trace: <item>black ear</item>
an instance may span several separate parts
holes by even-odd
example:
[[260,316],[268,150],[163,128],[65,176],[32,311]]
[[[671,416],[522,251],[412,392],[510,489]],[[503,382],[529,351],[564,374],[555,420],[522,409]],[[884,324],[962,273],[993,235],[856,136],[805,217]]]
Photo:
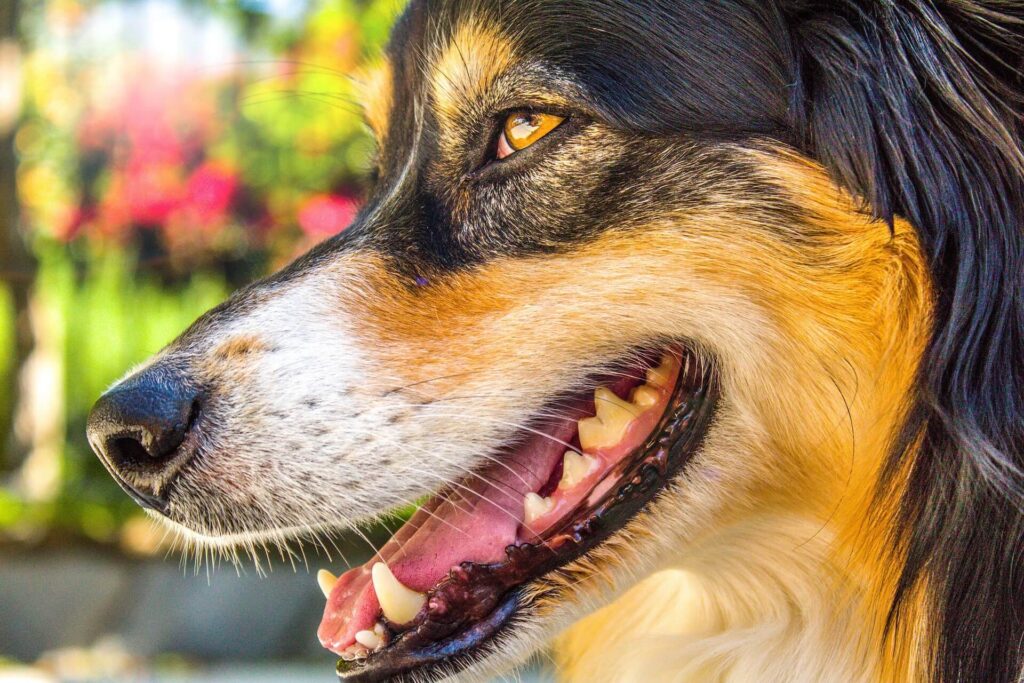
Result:
[[887,483],[893,484],[897,470],[912,456],[910,483],[901,503],[901,542],[908,553],[890,623],[899,622],[902,603],[916,588],[927,587],[937,641],[934,681],[1017,681],[1021,673],[1024,630],[1024,213],[1024,151],[1022,145],[1024,42],[1024,2],[1001,0],[853,0],[833,3],[795,2],[786,8],[798,58],[792,109],[795,128],[805,148],[882,218],[905,217],[917,228],[928,259],[937,293],[935,328],[920,372],[916,404],[902,439],[892,453]]

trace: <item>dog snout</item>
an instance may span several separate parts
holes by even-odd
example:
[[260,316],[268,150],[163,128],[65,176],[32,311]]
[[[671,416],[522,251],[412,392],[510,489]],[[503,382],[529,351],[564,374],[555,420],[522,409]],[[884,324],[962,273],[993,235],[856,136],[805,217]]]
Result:
[[162,511],[166,508],[169,485],[194,453],[194,444],[187,441],[200,412],[200,393],[172,371],[157,366],[148,369],[116,385],[101,397],[91,409],[87,422],[87,434],[90,443],[107,468],[126,492],[145,507]]

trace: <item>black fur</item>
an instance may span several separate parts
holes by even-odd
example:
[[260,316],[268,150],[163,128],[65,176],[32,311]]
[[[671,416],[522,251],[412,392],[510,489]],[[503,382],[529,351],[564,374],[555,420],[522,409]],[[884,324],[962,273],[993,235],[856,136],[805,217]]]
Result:
[[[933,678],[940,681],[1017,681],[1024,666],[1024,244],[1024,150],[1022,146],[1024,39],[1024,2],[1012,0],[887,0],[826,2],[750,0],[692,2],[575,0],[565,2],[421,3],[397,32],[395,58],[413,54],[404,43],[435,34],[466,9],[492,15],[528,54],[579,84],[581,105],[625,131],[655,136],[683,134],[721,139],[774,137],[819,160],[876,215],[889,221],[900,215],[915,225],[928,258],[937,297],[934,324],[906,428],[892,452],[881,497],[909,471],[894,546],[907,552],[889,622],[893,633],[911,632],[920,625],[906,622],[909,602],[925,584],[934,626]],[[443,225],[435,206],[431,223]],[[448,255],[460,251],[445,243]]]
[[929,589],[931,615],[936,619],[935,678],[942,681],[1017,681],[1024,664],[1024,423],[1024,152],[1022,148],[1022,68],[1024,64],[1024,4],[1018,2],[957,2],[837,3],[824,10],[812,3],[791,9],[800,56],[794,117],[806,147],[881,217],[905,216],[919,230],[938,294],[935,327],[920,373],[915,408],[890,459],[887,484],[894,484],[909,463],[909,486],[903,498],[898,543],[908,551],[889,625],[907,632],[914,626],[900,623],[907,601],[924,582]]

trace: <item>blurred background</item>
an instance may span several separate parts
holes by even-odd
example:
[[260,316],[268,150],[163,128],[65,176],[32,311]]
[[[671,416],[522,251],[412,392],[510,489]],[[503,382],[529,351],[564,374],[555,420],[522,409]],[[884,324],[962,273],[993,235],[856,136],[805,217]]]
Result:
[[[345,569],[340,557],[300,547],[297,558],[269,556],[257,566],[203,565],[182,557],[107,475],[84,441],[84,423],[90,405],[111,382],[166,343],[203,311],[226,297],[233,289],[280,266],[318,241],[345,229],[357,210],[373,147],[353,98],[352,73],[380,52],[401,0],[0,0],[0,681],[240,681],[333,680],[333,656],[320,649],[314,634],[324,604],[313,577],[318,566]],[[361,561],[370,555],[368,545],[343,536],[335,540],[348,560]],[[384,530],[370,529],[371,542]]]

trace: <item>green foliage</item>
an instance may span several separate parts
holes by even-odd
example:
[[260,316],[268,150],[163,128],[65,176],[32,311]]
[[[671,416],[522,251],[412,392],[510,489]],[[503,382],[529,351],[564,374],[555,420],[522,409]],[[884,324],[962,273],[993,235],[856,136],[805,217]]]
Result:
[[145,359],[179,334],[201,313],[223,300],[227,293],[223,278],[201,270],[182,283],[170,287],[155,277],[139,271],[130,253],[112,248],[90,250],[81,276],[77,275],[66,248],[61,245],[49,244],[41,252],[41,270],[38,286],[42,300],[59,311],[59,319],[63,321],[67,403],[72,408],[67,415],[73,421],[85,415],[77,407],[90,404],[108,386],[135,364]]
[[[91,21],[113,5],[128,15],[140,6],[127,0],[64,0],[26,4],[24,27],[30,48],[24,60],[24,108],[14,146],[20,158],[17,179],[22,220],[28,226],[39,269],[33,292],[33,326],[59,375],[58,386],[41,385],[63,438],[58,446],[59,487],[53,495],[28,497],[13,472],[0,482],[0,537],[33,537],[55,530],[109,540],[125,517],[139,512],[105,472],[86,444],[84,429],[89,408],[104,389],[179,334],[201,313],[224,299],[233,287],[280,264],[350,221],[358,202],[360,182],[372,158],[373,144],[363,123],[351,77],[363,62],[377,57],[403,0],[307,0],[287,19],[264,12],[260,0],[176,1],[183,17],[197,28],[229,25],[237,60],[209,67],[183,61],[173,68],[151,62],[139,45],[121,47],[95,38],[108,35]],[[10,295],[0,279],[0,349],[13,349],[14,311]],[[0,412],[10,416],[14,406],[5,381],[0,382]],[[8,354],[0,353],[0,381],[18,371]]]

